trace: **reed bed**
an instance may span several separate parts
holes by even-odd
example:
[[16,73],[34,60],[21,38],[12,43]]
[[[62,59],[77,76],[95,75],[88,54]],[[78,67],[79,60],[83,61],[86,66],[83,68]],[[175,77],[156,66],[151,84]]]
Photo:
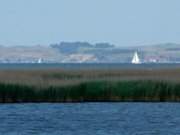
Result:
[[124,69],[118,70],[92,70],[88,69],[80,70],[75,70],[51,69],[44,69],[32,70],[28,69],[24,70],[14,70],[0,70],[0,103],[10,103],[33,102],[117,102],[134,101],[138,102],[145,101],[149,102],[170,101],[180,101],[180,69],[144,69],[128,70]]
[[95,81],[91,82],[86,82],[75,85],[65,86],[54,86],[56,87],[51,86],[46,88],[39,88],[32,86],[26,86],[15,84],[0,84],[0,103],[5,103],[38,102],[103,102],[132,101],[140,102],[141,101],[153,102],[166,101],[180,101],[180,84],[170,83],[164,82],[142,81],[122,81],[118,82],[110,81]]

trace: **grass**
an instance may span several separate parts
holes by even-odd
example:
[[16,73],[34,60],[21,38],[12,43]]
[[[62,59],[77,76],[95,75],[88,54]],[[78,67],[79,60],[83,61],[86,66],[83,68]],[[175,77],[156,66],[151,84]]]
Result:
[[71,70],[73,71],[58,69],[46,70],[0,70],[0,103],[11,103],[34,102],[110,102],[108,101],[115,102],[135,101],[137,102],[144,101],[148,102],[171,101],[171,102],[180,101],[180,69],[164,69],[162,70],[158,69],[150,70],[146,69],[140,70],[79,70]]
[[150,102],[167,101],[180,101],[180,84],[163,82],[145,81],[119,81],[121,82],[113,81],[95,81],[91,82],[84,82],[76,85],[66,86],[54,86],[56,87],[51,86],[46,88],[40,88],[32,86],[26,86],[15,84],[0,84],[0,102],[3,103],[27,102],[106,102],[110,101],[114,102],[119,101],[146,101]]

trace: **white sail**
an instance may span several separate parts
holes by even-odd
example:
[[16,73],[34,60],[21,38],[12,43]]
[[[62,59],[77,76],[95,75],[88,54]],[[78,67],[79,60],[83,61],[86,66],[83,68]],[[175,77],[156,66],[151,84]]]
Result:
[[40,57],[38,61],[39,64],[42,63],[42,59]]
[[133,58],[131,62],[133,64],[140,64],[142,62],[140,60],[137,52],[135,52]]

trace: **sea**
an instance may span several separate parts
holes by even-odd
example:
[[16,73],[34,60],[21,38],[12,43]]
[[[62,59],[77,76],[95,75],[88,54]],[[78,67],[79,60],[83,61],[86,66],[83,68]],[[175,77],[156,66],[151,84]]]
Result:
[[0,135],[180,135],[180,103],[58,103],[30,103],[26,104],[0,104]]
[[76,70],[81,69],[145,69],[161,69],[176,68],[180,68],[180,63],[156,63],[138,64],[120,63],[51,63],[53,64],[47,63],[43,63],[39,64],[35,63],[34,64],[26,63],[19,63],[21,64],[13,63],[9,63],[5,64],[0,64],[0,70],[3,69],[59,69],[57,68],[64,69]]

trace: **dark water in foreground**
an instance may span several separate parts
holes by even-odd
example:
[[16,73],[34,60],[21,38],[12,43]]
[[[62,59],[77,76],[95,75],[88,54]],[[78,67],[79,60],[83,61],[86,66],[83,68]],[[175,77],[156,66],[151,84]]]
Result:
[[180,104],[176,103],[82,103],[72,104],[68,103],[66,104],[4,104],[0,105],[0,135],[180,135]]

